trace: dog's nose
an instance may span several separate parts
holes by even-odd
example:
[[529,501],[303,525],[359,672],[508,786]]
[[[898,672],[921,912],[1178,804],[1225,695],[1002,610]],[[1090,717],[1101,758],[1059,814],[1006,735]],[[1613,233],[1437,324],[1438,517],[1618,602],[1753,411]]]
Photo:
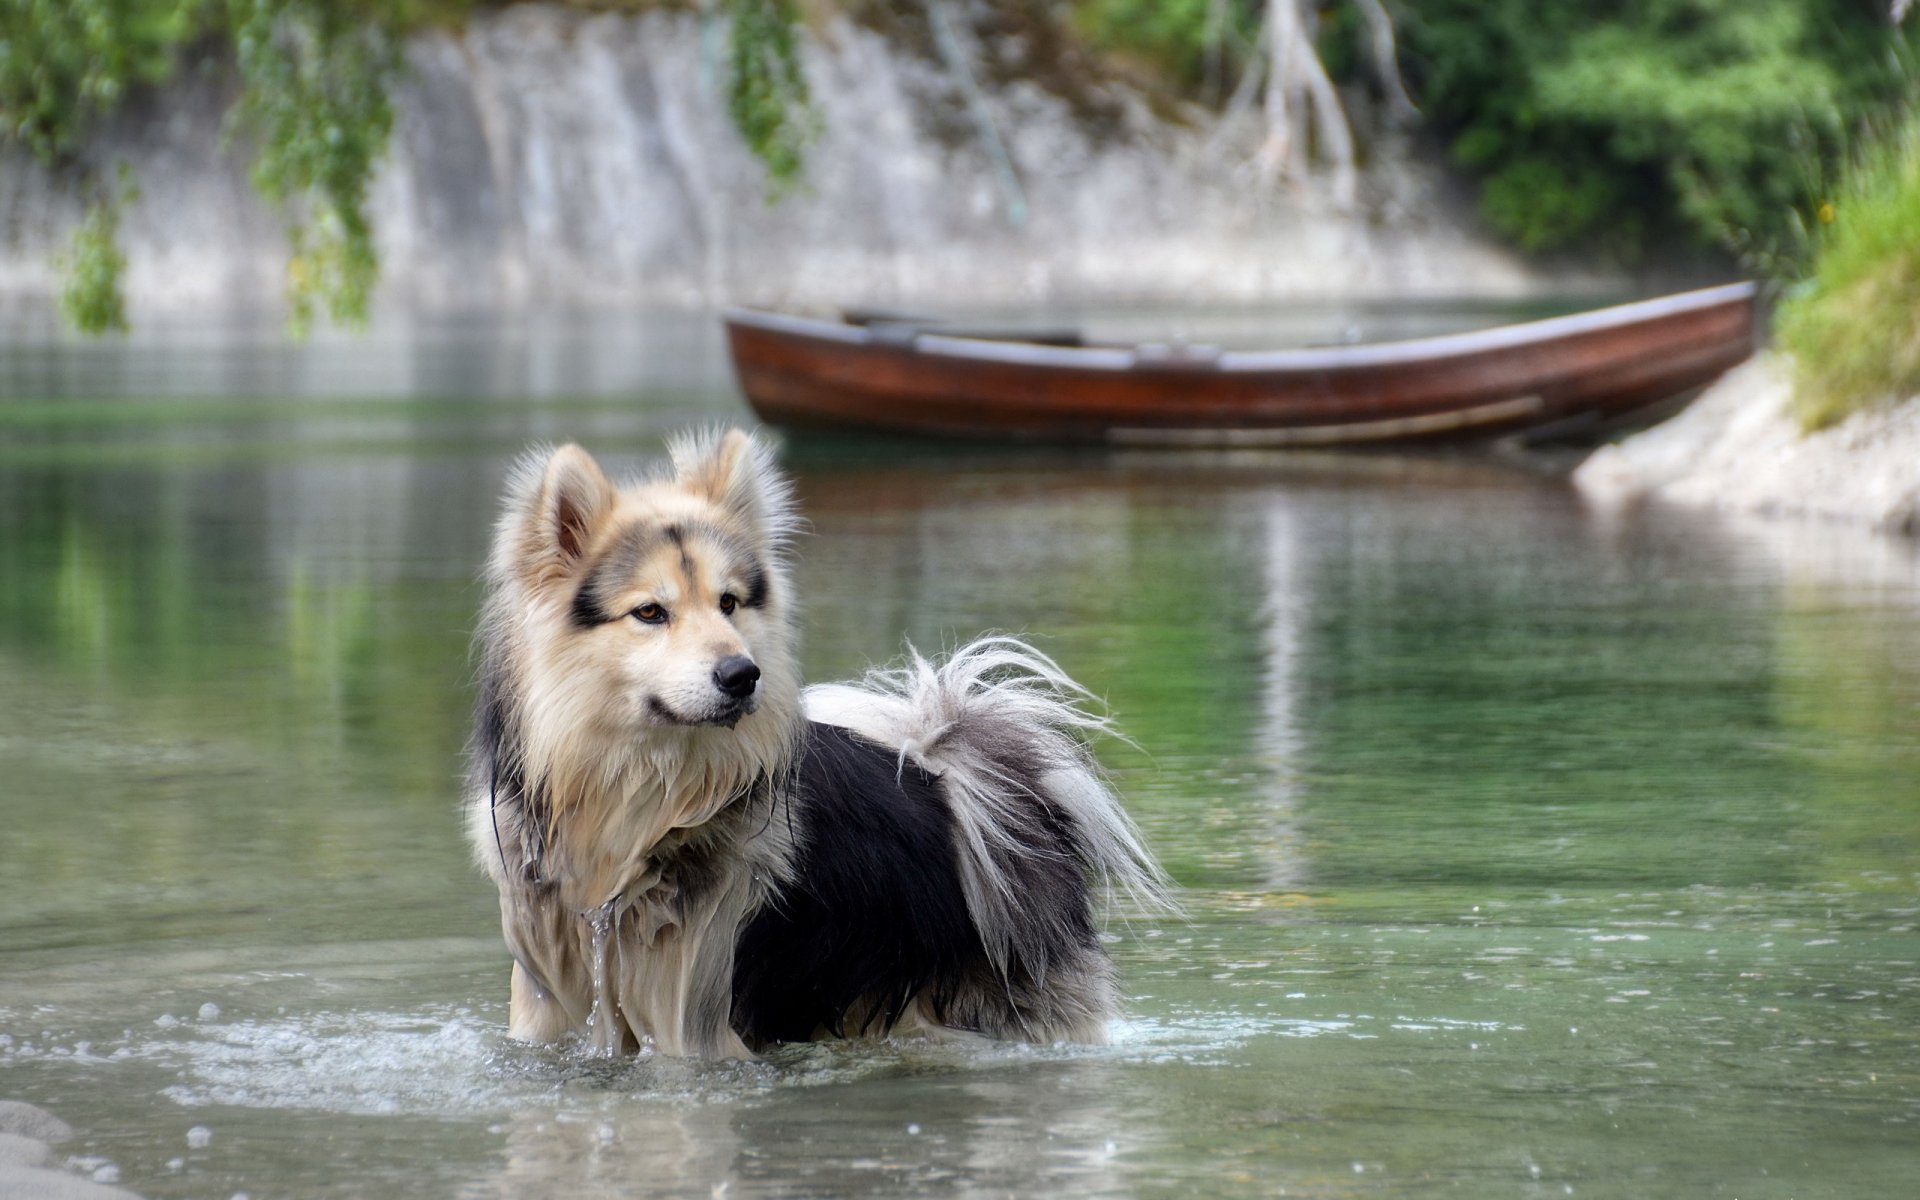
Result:
[[744,699],[752,694],[761,675],[760,668],[747,656],[734,655],[721,659],[716,665],[714,671],[715,682],[722,692],[736,700]]

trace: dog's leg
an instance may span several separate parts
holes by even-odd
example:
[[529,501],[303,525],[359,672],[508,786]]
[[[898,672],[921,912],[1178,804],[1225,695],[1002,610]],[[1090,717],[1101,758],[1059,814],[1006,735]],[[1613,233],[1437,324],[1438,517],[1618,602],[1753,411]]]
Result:
[[552,1044],[570,1032],[572,1023],[565,1009],[554,996],[543,988],[516,962],[511,971],[509,1036],[518,1040],[539,1044]]
[[733,966],[737,931],[745,919],[748,889],[745,880],[737,880],[702,924],[691,928],[685,945],[687,990],[683,1011],[688,1044],[685,1052],[707,1057],[751,1058],[751,1052],[731,1024]]
[[748,1059],[752,1053],[731,1026],[732,972],[735,936],[748,891],[746,881],[735,881],[724,890],[693,905],[676,922],[646,930],[645,940],[629,945],[615,966],[620,975],[619,1003],[630,1019],[646,1030],[656,1053],[677,1057]]

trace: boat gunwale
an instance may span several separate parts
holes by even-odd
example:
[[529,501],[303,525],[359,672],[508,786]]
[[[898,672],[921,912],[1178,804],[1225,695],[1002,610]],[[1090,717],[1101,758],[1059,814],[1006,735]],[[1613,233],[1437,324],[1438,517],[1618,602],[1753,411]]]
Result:
[[1462,332],[1350,346],[1218,352],[1183,360],[1177,353],[1142,359],[1139,346],[1122,348],[1049,346],[1040,344],[947,336],[919,331],[909,339],[889,340],[876,336],[870,327],[741,307],[728,307],[721,313],[726,324],[855,347],[974,362],[1071,370],[1181,373],[1201,375],[1302,372],[1431,364],[1606,332],[1751,301],[1758,291],[1754,282],[1739,282],[1580,312]]

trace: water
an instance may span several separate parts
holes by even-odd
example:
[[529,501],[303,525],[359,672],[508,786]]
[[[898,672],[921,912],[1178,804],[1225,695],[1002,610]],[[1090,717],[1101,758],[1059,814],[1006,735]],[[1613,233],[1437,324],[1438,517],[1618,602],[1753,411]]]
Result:
[[1180,884],[1187,915],[1114,930],[1127,1014],[1101,1049],[933,1043],[796,1046],[749,1065],[598,1059],[504,1040],[506,963],[490,887],[467,862],[454,811],[476,573],[503,470],[528,441],[579,437],[616,468],[637,467],[686,422],[742,419],[708,323],[603,314],[519,325],[459,321],[291,348],[269,331],[164,329],[100,348],[18,333],[0,351],[0,1092],[54,1109],[81,1132],[62,1152],[150,1197],[901,1195],[1798,1197],[1910,1195],[1920,1142],[1920,567],[1910,546],[1847,533],[1585,509],[1547,463],[1492,458],[987,452],[817,441],[787,447],[814,530],[801,549],[809,676],[822,679],[990,627],[1027,632],[1104,697],[1137,746],[1104,749],[1120,791]]

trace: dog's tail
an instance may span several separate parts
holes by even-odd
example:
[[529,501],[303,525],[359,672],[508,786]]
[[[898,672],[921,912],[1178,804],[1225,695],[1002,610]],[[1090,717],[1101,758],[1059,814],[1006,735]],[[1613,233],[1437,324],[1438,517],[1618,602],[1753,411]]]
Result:
[[984,637],[954,652],[944,663],[930,662],[911,648],[904,664],[871,670],[859,684],[815,685],[804,694],[808,718],[844,728],[897,751],[901,758],[940,778],[954,814],[965,900],[993,963],[1004,975],[1015,956],[1036,979],[1045,977],[1048,960],[1089,931],[1064,927],[1084,920],[1085,904],[1053,904],[1029,893],[1037,883],[1066,873],[1080,891],[1091,886],[1139,911],[1170,909],[1166,879],[1141,842],[1137,829],[1108,786],[1086,743],[1091,736],[1112,732],[1109,720],[1082,706],[1094,698],[1047,656],[1013,637]]

